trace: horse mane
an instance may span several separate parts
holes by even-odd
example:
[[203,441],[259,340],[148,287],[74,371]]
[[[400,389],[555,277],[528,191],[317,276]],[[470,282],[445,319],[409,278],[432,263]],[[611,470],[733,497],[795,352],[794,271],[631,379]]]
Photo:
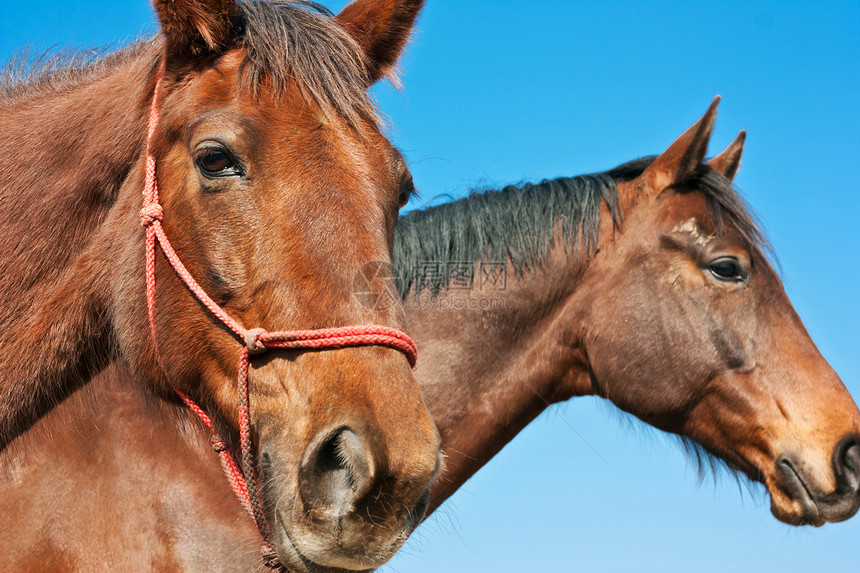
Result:
[[130,59],[134,59],[149,50],[155,50],[156,39],[138,41],[114,51],[107,47],[80,49],[65,48],[36,55],[26,50],[15,56],[0,70],[0,96],[5,104],[14,104],[32,98],[55,94],[107,75]]
[[[586,255],[592,255],[597,244],[601,203],[608,205],[614,226],[621,227],[622,216],[616,184],[637,178],[657,157],[652,156],[631,161],[605,172],[507,186],[500,190],[472,191],[467,197],[448,203],[409,213],[401,218],[396,229],[393,256],[394,272],[400,294],[404,297],[412,287],[418,266],[427,263],[509,262],[517,274],[539,267],[546,258],[554,241],[560,238],[567,249],[582,249]],[[772,250],[754,215],[745,201],[729,180],[707,165],[701,164],[689,179],[675,188],[679,193],[702,191],[708,201],[718,233],[722,232],[726,223],[736,228],[754,250],[771,255]],[[437,289],[446,285],[433,283],[425,286]]]
[[[235,44],[227,48],[245,48],[246,56],[240,68],[242,87],[258,94],[264,82],[270,82],[276,96],[282,94],[291,82],[296,82],[304,97],[318,104],[329,117],[336,114],[344,117],[353,126],[359,125],[361,118],[376,124],[378,114],[366,90],[369,84],[364,52],[353,37],[334,21],[328,9],[311,0],[268,0],[264,1],[240,0],[237,4],[239,12],[234,22]],[[26,52],[10,61],[0,72],[0,95],[7,104],[60,92],[102,77],[127,61],[151,52],[154,64],[158,62],[160,42],[155,38],[148,38],[115,51],[105,48],[74,50],[67,49],[32,57]]]

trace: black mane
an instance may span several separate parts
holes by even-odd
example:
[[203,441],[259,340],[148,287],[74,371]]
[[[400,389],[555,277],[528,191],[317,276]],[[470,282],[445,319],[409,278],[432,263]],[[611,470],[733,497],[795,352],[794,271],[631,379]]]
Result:
[[[473,262],[510,262],[515,272],[520,274],[542,264],[555,240],[563,240],[566,246],[591,255],[597,243],[601,202],[609,206],[614,226],[621,226],[622,214],[618,203],[617,184],[637,178],[656,158],[647,157],[628,162],[607,172],[508,186],[496,191],[472,192],[468,197],[408,214],[401,218],[396,230],[393,262],[399,291],[403,297],[413,287],[415,269],[424,263]],[[738,229],[753,248],[770,253],[770,248],[747,204],[728,179],[702,163],[689,180],[676,187],[679,192],[697,191],[704,193],[709,202],[718,232],[722,230],[726,222]],[[445,284],[422,284],[421,287],[443,288]]]

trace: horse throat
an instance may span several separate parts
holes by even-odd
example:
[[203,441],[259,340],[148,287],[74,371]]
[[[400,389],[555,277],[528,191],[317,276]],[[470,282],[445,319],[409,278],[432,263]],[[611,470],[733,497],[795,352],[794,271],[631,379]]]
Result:
[[[433,296],[429,290],[408,294],[404,301],[408,328],[420,345],[421,354],[417,374],[425,400],[442,438],[442,448],[446,456],[446,468],[432,489],[430,511],[436,508],[550,404],[567,399],[589,385],[584,356],[572,347],[567,333],[572,330],[567,302],[576,285],[569,279],[580,274],[584,260],[555,243],[543,265],[516,275],[508,265],[503,289],[485,289],[476,282],[468,292],[450,286]],[[476,275],[483,271],[478,262]]]

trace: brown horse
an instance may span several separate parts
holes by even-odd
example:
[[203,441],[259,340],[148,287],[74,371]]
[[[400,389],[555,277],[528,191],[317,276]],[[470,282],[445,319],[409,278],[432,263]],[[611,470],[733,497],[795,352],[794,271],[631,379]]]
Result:
[[[717,99],[705,115],[659,157],[631,162],[607,173],[478,195],[403,218],[395,245],[395,259],[407,297],[407,321],[422,349],[424,361],[418,372],[422,391],[442,436],[447,468],[432,490],[431,512],[552,402],[596,394],[655,427],[680,436],[768,489],[773,516],[789,524],[821,524],[851,518],[860,506],[860,412],[838,376],[819,353],[789,301],[766,255],[769,247],[731,182],[739,166],[745,135],[743,131],[724,152],[703,164],[715,115]],[[456,288],[462,273],[451,272],[441,280],[422,271],[439,263],[479,261],[472,290]],[[500,260],[508,271],[503,293],[495,290],[496,278],[486,273]]]
[[[395,254],[406,302],[407,320],[423,351],[419,372],[423,391],[442,435],[448,466],[434,488],[430,507],[435,508],[550,403],[589,393],[603,396],[650,423],[690,439],[769,489],[774,516],[793,524],[844,520],[857,512],[860,414],[841,382],[818,353],[790,305],[766,257],[766,243],[730,183],[740,163],[743,135],[710,162],[702,163],[715,113],[715,107],[658,158],[632,162],[610,172],[482,194],[404,217],[396,235]],[[69,525],[53,539],[69,564],[92,568],[107,562],[169,564],[173,569],[243,571],[254,565],[256,534],[220,479],[203,432],[179,432],[174,421],[190,415],[172,403],[157,407],[121,364],[115,364],[41,423],[56,429],[46,443],[27,435],[21,442],[35,451],[27,471],[3,482],[2,510],[18,510],[27,529],[0,529],[8,547],[21,552],[36,548],[32,531],[54,521]],[[150,403],[150,416],[140,413]]]
[[[147,319],[141,193],[156,171],[163,209],[163,228],[188,270],[208,295],[242,326],[279,330],[368,325],[402,327],[400,307],[370,310],[350,296],[355,273],[369,261],[389,261],[397,212],[413,188],[404,160],[382,134],[366,88],[392,71],[422,5],[422,0],[357,0],[335,17],[313,3],[155,0],[163,38],[146,41],[97,61],[76,65],[55,61],[26,81],[4,86],[0,96],[0,153],[5,167],[0,171],[0,347],[0,472],[10,483],[27,483],[41,455],[31,447],[56,431],[52,410],[113,360],[123,364],[138,387],[151,396],[142,419],[179,407],[174,387],[200,403],[234,451],[238,429],[236,376],[242,342],[196,300],[160,254],[155,261],[154,342]],[[276,351],[253,360],[250,388],[255,456],[260,472],[262,509],[279,559],[295,571],[371,568],[382,564],[396,551],[424,514],[429,484],[438,467],[438,437],[405,356],[394,349],[376,345],[325,352]],[[58,542],[69,521],[38,524],[19,506],[3,506],[2,530],[26,537],[27,543],[2,546],[2,570],[75,569],[74,550]],[[180,415],[173,419],[177,436],[196,436],[199,426]],[[151,472],[142,458],[127,466],[147,485]],[[61,486],[86,491],[83,472]],[[170,561],[132,561],[124,565],[147,569]],[[104,461],[92,458],[82,466],[101,473]],[[247,348],[260,349],[260,330],[253,330]],[[157,456],[170,454],[151,441],[144,449]],[[149,209],[143,222],[152,226],[162,213]],[[124,563],[105,550],[102,566]],[[159,122],[146,130],[151,106]]]

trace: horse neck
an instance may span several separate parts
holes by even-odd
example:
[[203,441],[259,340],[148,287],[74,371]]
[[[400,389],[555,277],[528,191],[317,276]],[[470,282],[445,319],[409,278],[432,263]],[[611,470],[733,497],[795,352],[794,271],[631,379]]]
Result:
[[105,227],[120,188],[143,149],[148,101],[146,79],[156,56],[153,45],[145,45],[124,58],[62,84],[42,81],[0,104],[3,132],[0,136],[0,154],[6,166],[0,172],[0,312],[0,450],[48,409],[97,371],[110,349],[107,315],[107,269],[117,238]]
[[[589,385],[584,355],[571,349],[569,333],[576,329],[568,322],[562,323],[562,315],[570,317],[568,300],[585,265],[583,258],[556,244],[540,268],[517,275],[508,267],[505,291],[460,293],[452,290],[440,291],[435,303],[427,303],[427,297],[408,295],[405,301],[408,329],[419,344],[421,354],[417,375],[427,405],[442,437],[442,447],[446,455],[446,469],[433,487],[430,509],[435,509],[551,403],[569,398],[578,386],[584,394]],[[463,309],[470,304],[457,303],[465,296],[478,299],[477,310]]]

